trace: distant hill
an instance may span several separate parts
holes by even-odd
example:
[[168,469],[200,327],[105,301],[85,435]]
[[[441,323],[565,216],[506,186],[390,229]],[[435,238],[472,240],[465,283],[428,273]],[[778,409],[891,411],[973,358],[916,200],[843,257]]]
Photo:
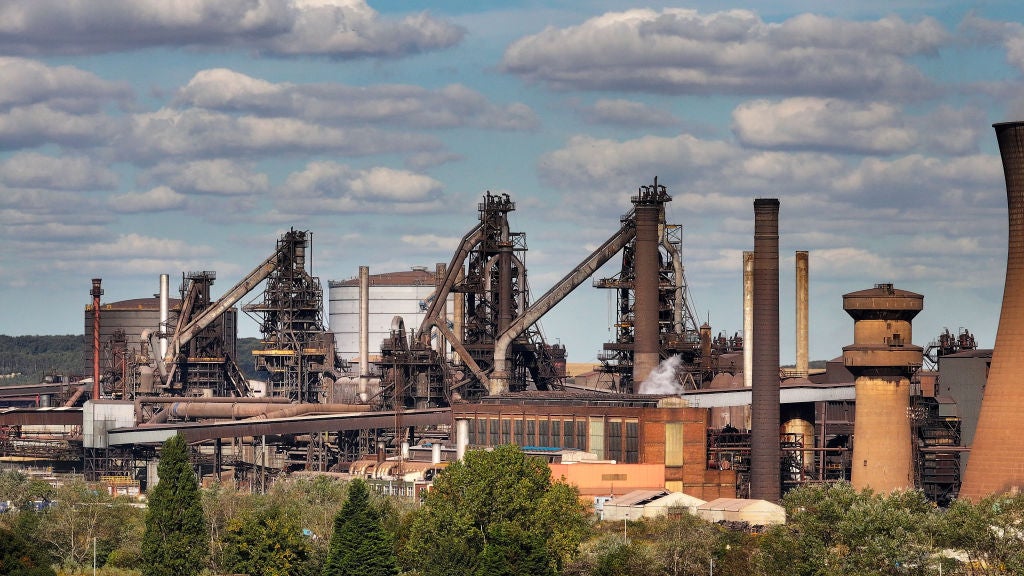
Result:
[[[9,336],[0,335],[0,385],[32,383],[40,382],[45,375],[57,373],[78,376],[86,376],[88,368],[85,364],[85,339],[83,335],[55,335]],[[237,362],[245,375],[251,378],[255,376],[255,368],[251,351],[260,345],[259,338],[238,338],[237,343]]]

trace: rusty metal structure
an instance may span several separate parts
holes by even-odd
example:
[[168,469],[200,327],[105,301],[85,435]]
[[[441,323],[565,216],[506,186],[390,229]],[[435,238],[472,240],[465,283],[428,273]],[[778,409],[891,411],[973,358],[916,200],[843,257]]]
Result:
[[1021,388],[1024,371],[1020,361],[1024,354],[1024,265],[1024,121],[994,124],[1003,165],[1008,205],[1008,253],[1002,304],[990,368],[960,496],[976,502],[989,495],[1024,489],[1024,451],[1014,448],[1019,441],[1017,435],[1024,421],[1024,395]]
[[854,434],[852,484],[857,489],[870,488],[881,493],[914,488],[910,411],[910,377],[920,367],[923,349],[912,344],[912,320],[923,308],[923,295],[894,288],[892,284],[878,284],[874,288],[845,294],[843,298],[844,309],[854,320],[854,344],[843,348],[844,365],[855,377],[858,410]]
[[778,215],[780,203],[778,199],[755,199],[754,203],[753,334],[751,422],[751,497],[776,502],[781,499],[781,474],[780,470],[781,450],[779,431],[780,420],[779,385],[779,239]]
[[[676,355],[681,356],[682,379],[699,388],[708,375],[702,353],[700,332],[688,293],[682,261],[682,226],[666,223],[665,204],[671,200],[666,188],[655,181],[653,185],[641,187],[638,195],[633,198],[634,211],[623,217],[623,222],[635,217],[638,237],[623,246],[620,271],[612,277],[596,279],[593,284],[598,288],[616,290],[615,342],[606,342],[598,358],[601,372],[613,375],[612,381],[618,390],[625,393],[635,392],[652,368],[651,342],[657,341],[655,366],[663,360]],[[645,348],[643,365],[637,366],[637,352]],[[652,230],[656,231],[656,242],[651,241]],[[640,240],[641,229],[645,238]]]

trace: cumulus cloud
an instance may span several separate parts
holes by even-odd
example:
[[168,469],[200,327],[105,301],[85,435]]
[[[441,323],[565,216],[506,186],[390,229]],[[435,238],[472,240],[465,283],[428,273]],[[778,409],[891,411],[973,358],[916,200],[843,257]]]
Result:
[[216,195],[223,196],[248,195],[259,195],[269,190],[269,179],[267,175],[256,171],[253,164],[222,158],[179,163],[175,162],[162,162],[145,173],[144,180],[156,180],[165,182],[182,194]]
[[668,8],[661,11],[642,9],[605,14],[573,27],[550,28],[512,43],[504,54],[502,69],[531,81],[542,82],[559,89],[614,90],[705,94],[709,93],[835,95],[886,95],[917,98],[930,84],[923,74],[905,60],[910,56],[934,54],[948,39],[948,33],[931,17],[909,23],[894,15],[876,21],[860,22],[803,14],[778,24],[764,22],[753,11],[737,10],[703,14],[693,10]]
[[272,55],[324,55],[336,58],[373,57],[396,57],[450,47],[460,42],[466,32],[462,28],[424,13],[398,18],[385,18],[361,0],[197,0],[187,2],[168,2],[161,0],[105,0],[101,2],[67,2],[63,0],[34,0],[30,2],[6,2],[0,5],[0,50],[15,54],[88,54],[142,49],[157,46],[217,49],[238,47]]
[[204,158],[224,156],[320,153],[327,151],[354,156],[387,153],[436,150],[441,145],[430,137],[407,133],[392,133],[370,128],[336,128],[315,124],[292,118],[264,118],[252,116],[233,116],[228,114],[198,109],[177,110],[163,109],[152,113],[134,115],[129,133],[118,141],[119,152],[123,158],[141,162],[163,159],[167,157],[186,158]]
[[410,249],[418,251],[447,253],[452,252],[458,247],[461,241],[459,237],[442,236],[426,233],[428,234],[413,234],[401,235],[400,241]]
[[0,150],[33,147],[48,144],[55,144],[72,148],[94,147],[104,145],[116,136],[121,126],[118,120],[101,113],[91,114],[75,114],[52,108],[45,104],[37,104],[28,106],[16,107],[4,112],[0,112]]
[[55,157],[33,152],[22,152],[0,162],[0,183],[10,187],[55,190],[107,190],[115,188],[118,183],[118,176],[107,167],[88,157],[80,156]]
[[280,212],[290,214],[348,213],[423,213],[436,212],[444,207],[444,197],[441,183],[427,176],[403,170],[381,167],[358,169],[332,162],[311,162],[303,171],[291,174],[278,192],[277,207]]
[[530,108],[518,103],[505,106],[493,104],[478,92],[461,85],[451,85],[434,90],[412,85],[380,85],[363,87],[332,83],[298,84],[269,82],[227,69],[211,69],[198,72],[176,95],[175,104],[180,107],[196,107],[225,112],[245,112],[261,116],[300,118],[312,122],[332,124],[387,123],[422,128],[446,128],[466,126],[505,130],[526,130],[536,128],[539,120]]
[[599,99],[591,106],[585,108],[581,111],[584,118],[587,122],[595,124],[607,124],[631,127],[647,127],[670,126],[678,124],[679,120],[672,115],[669,111],[652,107],[640,102],[621,99]]
[[131,89],[124,83],[107,81],[93,74],[71,66],[52,67],[31,59],[11,57],[0,57],[0,75],[4,80],[0,85],[0,111],[16,106],[23,106],[44,103],[51,109],[76,113],[96,112],[110,102],[125,102],[131,95]]
[[111,209],[116,212],[129,214],[153,212],[160,212],[183,209],[186,205],[187,197],[166,186],[161,186],[144,192],[138,193],[119,194],[111,196],[108,203]]

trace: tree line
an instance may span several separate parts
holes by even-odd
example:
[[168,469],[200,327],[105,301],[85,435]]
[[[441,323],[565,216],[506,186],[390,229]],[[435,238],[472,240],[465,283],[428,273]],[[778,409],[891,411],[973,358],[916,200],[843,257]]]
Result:
[[[623,522],[596,523],[575,488],[552,478],[546,464],[513,446],[467,453],[465,459],[446,468],[420,503],[380,496],[364,480],[343,481],[323,476],[276,483],[267,494],[250,494],[222,486],[200,489],[183,439],[177,435],[163,446],[159,468],[160,482],[151,492],[145,509],[77,480],[56,488],[14,472],[0,472],[0,497],[11,501],[12,511],[0,514],[0,574],[41,576],[90,574],[94,554],[102,576],[185,576],[201,574],[411,576],[617,576],[742,576],[934,575],[1024,574],[1024,495],[992,497],[977,504],[957,500],[947,509],[937,508],[916,491],[876,494],[841,483],[806,487],[789,492],[784,499],[788,523],[753,533],[710,523],[681,511],[657,518]],[[31,504],[54,500],[53,507]]]

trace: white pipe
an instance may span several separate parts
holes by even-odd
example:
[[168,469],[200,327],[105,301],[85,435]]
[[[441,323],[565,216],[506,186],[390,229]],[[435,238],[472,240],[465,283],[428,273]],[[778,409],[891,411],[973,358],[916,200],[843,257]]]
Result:
[[409,460],[410,456],[410,447],[409,442],[401,442],[401,458],[404,460]]
[[807,251],[797,251],[795,255],[796,263],[795,267],[796,273],[796,370],[799,375],[805,377],[808,373],[809,339],[809,322],[808,318],[809,306],[809,256]]
[[441,453],[442,445],[438,443],[434,443],[432,446],[432,458],[431,462],[434,464],[439,464],[441,461]]
[[748,388],[752,387],[753,357],[753,295],[754,273],[754,251],[743,251],[743,318],[744,386]]
[[165,356],[168,348],[168,340],[167,335],[168,331],[169,309],[169,274],[160,274],[159,281],[159,295],[160,303],[159,332],[160,336],[159,341],[159,354],[161,358]]
[[359,316],[359,377],[358,396],[361,402],[366,402],[368,398],[369,360],[369,266],[359,266],[359,297],[360,301]]
[[456,419],[456,454],[459,461],[463,460],[469,441],[468,435],[469,433],[469,419]]

